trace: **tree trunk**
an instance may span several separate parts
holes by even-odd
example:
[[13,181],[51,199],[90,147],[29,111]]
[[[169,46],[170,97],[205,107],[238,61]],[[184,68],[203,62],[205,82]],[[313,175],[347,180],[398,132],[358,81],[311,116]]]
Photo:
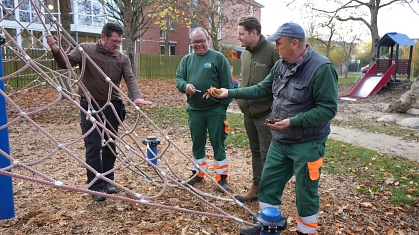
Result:
[[[62,27],[68,32],[71,32],[71,27],[72,19],[70,13],[71,9],[71,5],[70,1],[63,0],[59,1],[60,7],[61,16],[60,14],[61,20]],[[64,50],[67,50],[69,45],[68,44],[65,40],[61,42],[61,45]]]
[[[60,16],[61,24],[65,31],[67,32],[71,32],[71,27],[72,19],[70,13],[71,9],[71,5],[70,1],[62,0],[60,2],[59,0],[61,16],[60,14]],[[71,94],[72,90],[69,79],[70,78],[62,76],[62,82],[65,90],[70,94]],[[65,52],[69,49],[69,43],[65,40],[61,40],[61,46]]]
[[[136,76],[136,72],[134,68],[134,61],[135,63],[134,56],[135,53],[134,48],[134,41],[133,43],[135,36],[133,31],[132,33],[132,29],[131,24],[133,15],[132,10],[131,1],[129,0],[125,0],[123,1],[125,6],[123,22],[124,26],[124,34],[126,45],[126,50],[127,56],[128,56],[131,63],[131,66],[135,76]],[[128,90],[128,96],[130,100],[133,100],[133,96],[131,92]]]
[[370,61],[369,63],[370,67],[374,64],[376,63],[377,47],[375,47],[375,44],[380,38],[378,31],[378,14],[379,6],[373,6],[375,7],[370,7],[371,21],[371,23],[369,27],[371,32],[371,48]]

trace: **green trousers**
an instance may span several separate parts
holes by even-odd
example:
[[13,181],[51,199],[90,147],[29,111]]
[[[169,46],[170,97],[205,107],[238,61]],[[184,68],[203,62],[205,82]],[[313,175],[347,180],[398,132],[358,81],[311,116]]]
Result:
[[207,110],[195,110],[189,109],[187,110],[189,115],[188,122],[191,134],[192,142],[192,149],[193,155],[195,159],[201,159],[206,157],[206,149],[207,133],[213,150],[214,154],[214,159],[218,161],[222,161],[226,159],[225,139],[227,138],[227,134],[224,130],[224,122],[226,119],[226,108],[221,105],[215,108]]
[[266,158],[267,153],[269,148],[272,137],[270,130],[270,128],[266,126],[265,122],[268,117],[270,117],[270,113],[266,115],[258,118],[244,117],[244,125],[246,132],[248,136],[250,148],[252,156],[252,165],[253,179],[252,177],[253,183],[257,186],[259,186],[262,172]]
[[[270,206],[278,208],[281,204],[283,191],[286,184],[295,173],[296,179],[295,186],[296,200],[296,204],[298,215],[302,217],[317,215],[319,210],[319,201],[318,188],[321,170],[321,164],[315,171],[318,177],[314,180],[310,178],[309,165],[320,161],[325,152],[325,143],[306,142],[295,144],[282,144],[272,140],[262,174],[261,182],[259,186],[258,193],[259,202],[262,208]],[[313,169],[310,169],[313,175]]]

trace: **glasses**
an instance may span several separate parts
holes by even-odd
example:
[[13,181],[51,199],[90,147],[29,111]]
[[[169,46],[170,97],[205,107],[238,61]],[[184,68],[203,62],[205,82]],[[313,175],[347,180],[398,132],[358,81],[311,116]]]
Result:
[[192,41],[192,43],[194,46],[201,45],[205,44],[206,43],[206,39],[198,41]]

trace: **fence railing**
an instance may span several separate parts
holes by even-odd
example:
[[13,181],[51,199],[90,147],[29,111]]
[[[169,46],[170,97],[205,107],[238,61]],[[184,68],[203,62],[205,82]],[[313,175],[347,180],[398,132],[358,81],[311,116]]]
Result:
[[[3,68],[4,76],[10,75],[10,74],[14,73],[20,69],[26,64],[22,60],[21,55],[17,54],[12,50],[4,48],[2,54],[3,58]],[[7,81],[7,85],[13,87],[21,87],[26,85],[30,83],[39,78],[39,75],[29,68],[22,71],[17,75]],[[47,52],[44,50],[28,50],[26,52],[29,57],[34,60],[37,60],[41,66],[45,68],[44,71],[48,73],[48,70],[51,69],[56,70],[57,68],[56,64],[52,58],[52,55],[48,56],[45,56]]]
[[[135,62],[134,71],[138,78],[155,79],[175,79],[177,68],[183,56],[166,56],[143,54],[136,53],[135,56]],[[5,48],[3,51],[3,63],[4,75],[6,76],[15,72],[24,66],[25,63],[15,55],[13,51]],[[58,68],[55,62],[52,58],[53,55],[45,56],[47,52],[44,50],[29,50],[26,52],[30,57],[31,59],[35,59],[44,66],[46,73],[49,68],[56,71]],[[15,88],[24,86],[30,83],[40,77],[31,69],[27,69],[18,74],[20,75],[7,81],[8,85]],[[240,73],[241,63],[239,59],[232,59],[228,58],[229,63],[233,68],[233,77],[238,77]],[[42,57],[42,59],[36,59]]]
[[[176,71],[179,64],[183,56],[166,56],[145,54],[141,54],[137,53],[135,56],[135,60],[136,66],[135,68],[137,76],[144,78],[154,79],[155,78],[176,78]],[[233,77],[238,77],[240,73],[241,65],[241,60],[228,58],[229,63],[233,68]]]

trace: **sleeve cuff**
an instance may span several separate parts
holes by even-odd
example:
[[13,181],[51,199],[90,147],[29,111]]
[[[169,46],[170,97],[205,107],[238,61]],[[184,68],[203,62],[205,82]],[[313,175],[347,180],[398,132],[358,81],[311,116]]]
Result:
[[290,126],[292,127],[301,126],[301,124],[298,118],[297,117],[294,117],[290,118]]

